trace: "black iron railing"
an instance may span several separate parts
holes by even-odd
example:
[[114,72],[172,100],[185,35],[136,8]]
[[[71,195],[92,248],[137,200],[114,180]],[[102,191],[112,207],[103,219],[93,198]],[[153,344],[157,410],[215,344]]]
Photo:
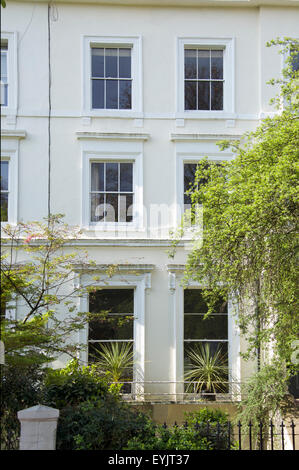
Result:
[[[199,437],[204,437],[213,444],[213,448],[221,450],[296,450],[299,446],[296,440],[299,439],[299,434],[295,434],[296,426],[293,420],[281,422],[274,424],[272,420],[267,424],[260,422],[255,425],[251,422],[244,426],[240,421],[234,425],[230,422],[224,423],[214,422],[196,423],[191,425],[186,422],[179,425],[175,422],[172,426],[179,427],[179,426],[187,428],[192,426]],[[163,426],[166,429],[172,427],[164,423]]]

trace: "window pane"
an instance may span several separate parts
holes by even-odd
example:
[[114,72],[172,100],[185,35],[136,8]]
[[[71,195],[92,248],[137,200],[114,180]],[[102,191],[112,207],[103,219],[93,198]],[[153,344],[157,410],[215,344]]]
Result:
[[8,194],[6,193],[1,193],[1,222],[5,222],[8,221]]
[[133,164],[131,163],[120,163],[120,191],[133,191]]
[[126,200],[126,222],[132,222],[133,218],[133,194],[129,194],[131,195],[127,195]]
[[227,339],[228,335],[227,324],[227,315],[211,315],[205,319],[203,315],[184,315],[184,339]]
[[212,50],[211,53],[211,78],[214,79],[222,79],[223,77],[223,52],[221,49],[220,51]]
[[197,77],[197,69],[196,71],[197,65],[197,50],[195,49],[186,49],[185,52],[185,78],[191,78],[196,79]]
[[91,165],[91,190],[94,191],[104,191],[104,163],[94,163],[94,161]]
[[132,316],[118,315],[107,315],[106,318],[100,318],[93,320],[89,322],[89,340],[109,340],[123,339],[127,340],[133,338],[133,324],[134,320]]
[[2,49],[1,52],[1,81],[5,83],[7,82],[7,52],[2,52]]
[[6,106],[8,105],[8,85],[6,84],[1,84],[1,105]]
[[132,105],[131,104],[131,94],[132,96],[131,87],[131,81],[127,80],[120,80],[119,83],[119,109],[131,109]]
[[194,81],[185,81],[185,109],[188,110],[195,110],[196,108],[197,97],[196,96],[196,82]]
[[210,82],[206,81],[201,81],[203,82],[198,82],[198,109],[201,110],[209,110],[210,108]]
[[90,206],[91,214],[91,222],[96,222],[103,221],[104,219],[104,195],[102,194],[91,194],[91,208]]
[[222,110],[223,108],[223,82],[211,82],[211,109],[214,110]]
[[92,48],[92,77],[104,77],[104,48]]
[[[202,289],[184,289],[184,313],[208,313],[208,307],[203,297]],[[228,313],[228,307],[227,300],[219,296],[219,298],[215,304],[214,309],[213,309],[215,313]]]
[[299,51],[297,52],[293,50],[291,51],[293,54],[292,61],[291,65],[294,72],[299,70]]
[[107,80],[106,83],[106,109],[117,109],[118,107],[118,80]]
[[8,168],[9,162],[7,161],[1,161],[1,190],[7,191],[8,189]]
[[117,76],[117,66],[118,58],[117,49],[111,48],[106,48],[105,51],[105,77],[111,77],[116,78]]
[[198,79],[209,79],[210,77],[210,51],[208,50],[198,50]]
[[191,185],[194,183],[197,166],[197,164],[195,163],[187,163],[185,164],[184,165],[184,192],[188,191],[190,188],[190,183]]
[[189,209],[188,208],[190,209],[192,204],[191,197],[190,195],[184,194],[184,205],[191,206],[189,207],[185,207],[185,209]]
[[[102,343],[89,343],[88,350],[88,362],[95,362],[100,359],[100,352],[103,351],[103,347],[107,348],[112,352],[112,348],[116,348],[117,351],[121,351],[123,347],[128,347],[133,351],[133,341],[128,342],[122,341],[124,342],[120,342],[114,343],[113,342],[107,343],[108,342]],[[131,393],[132,390],[131,383],[133,380],[133,368],[132,366],[122,370],[122,374],[120,378],[120,382],[122,383],[121,393]],[[128,381],[129,383],[124,383]]]
[[105,221],[108,222],[118,222],[118,194],[114,194],[107,193],[106,195],[105,216]]
[[208,309],[208,308],[204,299],[203,298],[201,289],[185,289],[184,292],[184,312],[187,313],[207,313]]
[[[184,367],[186,371],[193,362],[189,356],[188,352],[193,351],[201,355],[200,353],[201,351],[200,347],[201,345],[205,346],[207,344],[209,345],[211,357],[215,355],[216,351],[220,351],[220,357],[224,359],[224,363],[228,363],[228,342],[206,342],[189,342],[191,343],[185,342],[184,345]],[[228,392],[228,383],[220,383],[216,389],[216,391],[224,393]],[[223,377],[223,382],[228,382],[228,371]],[[191,386],[190,384],[186,391],[192,392],[193,390],[192,384]]]
[[89,311],[92,313],[99,313],[102,311],[107,311],[110,313],[134,314],[134,289],[100,289],[89,294]]
[[132,211],[128,209],[130,208],[128,207],[132,206],[133,200],[133,195],[131,194],[121,194],[119,200],[119,222],[128,222],[132,221]]
[[96,80],[92,80],[92,108],[95,109],[103,109],[104,107],[104,80],[98,79],[100,80],[94,79]]
[[119,77],[122,78],[131,78],[131,49],[121,49],[123,48],[119,49]]
[[117,163],[106,163],[106,191],[118,191],[118,172],[119,164]]

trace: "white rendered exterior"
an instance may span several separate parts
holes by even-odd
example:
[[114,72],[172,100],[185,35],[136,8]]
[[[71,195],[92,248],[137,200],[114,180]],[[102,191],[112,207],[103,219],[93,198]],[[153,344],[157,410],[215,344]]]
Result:
[[[135,345],[138,356],[134,377],[145,381],[172,382],[168,384],[147,386],[150,391],[168,392],[174,396],[179,391],[175,382],[182,380],[182,360],[183,322],[181,278],[189,247],[181,245],[172,261],[167,253],[170,243],[169,231],[175,227],[180,219],[183,194],[183,163],[196,161],[206,156],[213,160],[229,159],[233,157],[228,151],[220,152],[215,142],[224,138],[235,138],[255,128],[261,118],[273,111],[268,102],[276,90],[265,83],[281,73],[282,59],[275,47],[267,48],[265,42],[278,37],[298,37],[299,11],[297,1],[199,1],[99,1],[52,1],[48,19],[48,2],[10,1],[2,12],[3,39],[8,38],[10,56],[9,105],[2,108],[2,158],[11,160],[11,206],[9,222],[40,220],[49,213],[64,213],[66,222],[84,228],[84,234],[79,244],[87,249],[101,271],[108,264],[121,264],[123,275],[136,290],[139,318],[134,327]],[[137,215],[133,224],[90,224],[88,218],[88,161],[104,159],[133,160]],[[89,48],[91,44],[129,44],[134,50],[134,74],[136,86],[132,110],[91,110],[88,80]],[[182,51],[185,44],[223,46],[226,52],[225,72],[226,100],[223,111],[184,111],[182,104]],[[229,322],[229,347],[230,367],[235,381],[243,381],[250,372],[249,366],[240,359],[239,353],[244,347],[232,316]],[[123,281],[116,277],[110,281],[112,286],[121,287]],[[87,310],[87,300],[81,299],[79,308]],[[84,283],[84,275],[79,273],[76,280]]]

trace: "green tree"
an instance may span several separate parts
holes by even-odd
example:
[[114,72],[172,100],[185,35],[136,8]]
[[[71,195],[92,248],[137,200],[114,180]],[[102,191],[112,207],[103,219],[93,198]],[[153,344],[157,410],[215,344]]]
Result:
[[[202,243],[195,243],[189,254],[186,269],[186,279],[191,278],[205,284],[216,294],[229,292],[238,308],[238,318],[241,332],[248,341],[247,357],[257,357],[259,366],[270,348],[273,355],[285,364],[285,378],[298,370],[298,365],[292,363],[292,355],[299,328],[297,292],[298,280],[298,261],[297,257],[298,239],[298,167],[299,145],[298,109],[299,73],[295,66],[299,51],[299,42],[288,38],[272,41],[267,46],[280,46],[280,52],[288,56],[282,78],[270,82],[279,86],[280,92],[273,102],[277,108],[277,112],[262,121],[255,131],[244,134],[240,140],[220,142],[220,149],[230,148],[235,156],[230,162],[207,165],[207,160],[199,161],[194,185],[190,190],[193,215],[201,204],[203,208],[203,224],[196,229],[195,241],[201,239]],[[214,299],[208,298],[211,312]],[[202,180],[206,180],[205,185],[199,185]]]
[[[80,230],[72,229],[64,223],[62,215],[52,215],[44,221],[27,224],[21,223],[16,226],[7,225],[2,228],[3,232],[1,262],[1,338],[5,345],[5,362],[12,364],[21,364],[25,365],[42,363],[51,361],[58,355],[64,353],[74,357],[82,346],[73,342],[71,338],[76,332],[84,327],[89,318],[89,314],[77,311],[77,299],[86,291],[86,287],[77,286],[74,282],[74,267],[89,268],[95,264],[89,260],[85,251],[81,250],[72,251],[68,246],[75,242],[80,235]],[[18,315],[14,312],[9,318],[2,313],[9,308],[13,299],[18,305]]]

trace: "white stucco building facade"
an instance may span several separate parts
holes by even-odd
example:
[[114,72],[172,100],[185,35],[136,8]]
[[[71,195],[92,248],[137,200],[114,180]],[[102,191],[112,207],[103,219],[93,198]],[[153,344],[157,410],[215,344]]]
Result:
[[[251,370],[239,355],[245,347],[237,329],[231,301],[216,315],[209,331],[200,331],[201,318],[194,318],[203,312],[185,310],[200,292],[200,287],[191,282],[185,289],[181,283],[189,245],[181,242],[173,259],[167,254],[171,241],[170,233],[178,224],[183,213],[186,182],[197,161],[206,156],[214,162],[233,158],[229,151],[221,152],[215,142],[225,138],[236,138],[257,126],[260,119],[273,111],[268,102],[276,90],[265,83],[281,73],[283,60],[276,47],[266,48],[266,42],[279,37],[298,37],[299,12],[297,0],[125,0],[21,1],[8,0],[6,9],[2,9],[2,35],[1,40],[2,74],[1,159],[7,183],[1,189],[5,213],[2,223],[40,220],[49,213],[64,213],[67,224],[79,226],[84,230],[79,245],[87,249],[102,276],[99,298],[78,300],[79,309],[88,311],[97,302],[106,306],[110,299],[123,301],[130,311],[120,312],[116,300],[111,308],[113,313],[127,313],[133,317],[127,330],[120,333],[105,331],[98,337],[87,328],[78,339],[91,347],[97,342],[112,340],[132,343],[135,353],[133,379],[143,393],[167,393],[173,399],[182,399],[183,392],[185,344],[208,342],[221,345],[228,354],[230,382],[241,383]],[[109,279],[103,274],[109,264],[120,266],[117,273]],[[89,273],[77,273],[78,283],[88,282]],[[88,363],[88,351],[82,351],[81,360]]]

